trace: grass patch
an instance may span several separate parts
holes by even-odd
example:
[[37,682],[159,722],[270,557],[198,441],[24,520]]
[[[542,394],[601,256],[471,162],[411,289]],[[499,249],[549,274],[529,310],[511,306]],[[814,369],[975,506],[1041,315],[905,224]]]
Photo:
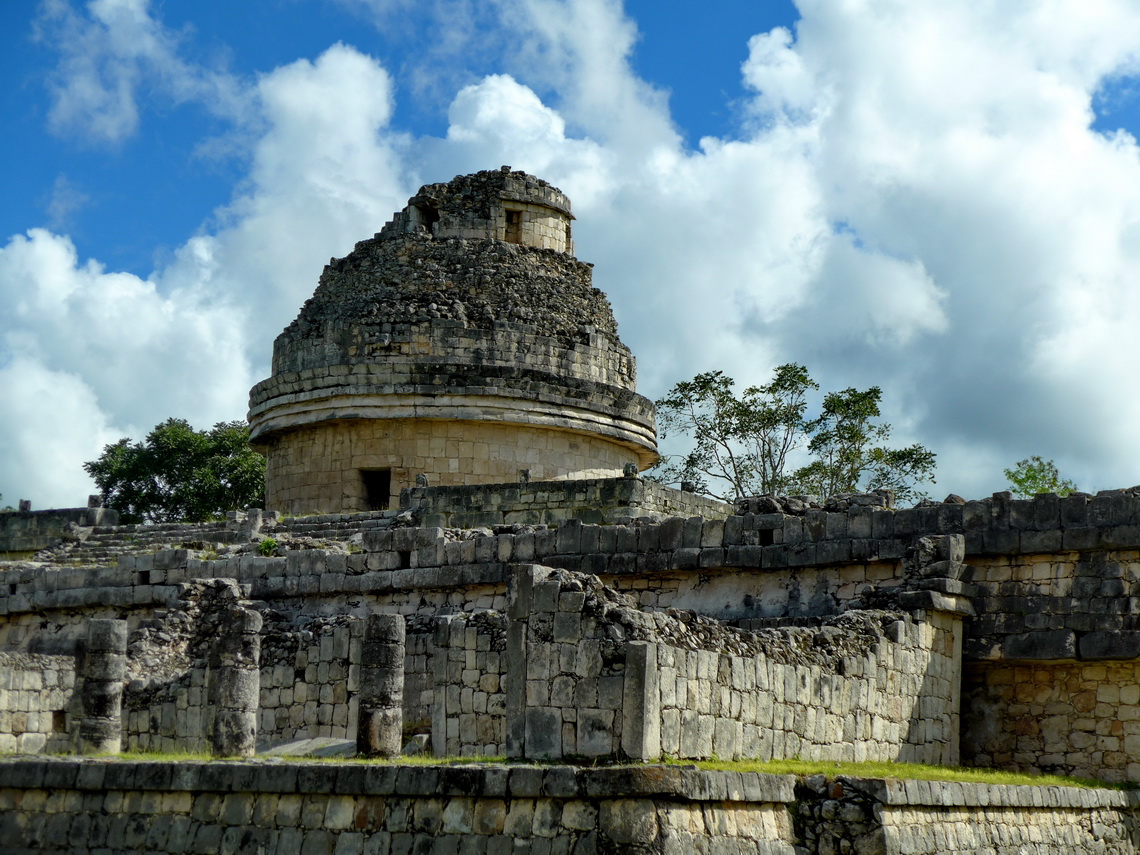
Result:
[[[689,766],[712,771],[755,772],[802,777],[813,775],[858,777],[877,779],[924,780],[1002,785],[1059,786],[1099,789],[1134,790],[1140,788],[1139,782],[1118,783],[1053,775],[1038,775],[969,767],[951,767],[883,762],[843,763],[828,761],[787,760],[763,762],[757,761],[688,760],[664,759],[663,765]],[[370,764],[403,766],[470,765],[508,764],[515,766],[573,765],[585,768],[593,764],[577,764],[563,759],[546,763],[539,761],[511,761],[504,756],[460,756],[436,757],[429,753],[391,758],[297,755],[258,755],[250,759],[268,763]],[[111,761],[191,762],[229,762],[242,758],[217,758],[207,753],[183,752],[136,752],[115,754],[88,755],[93,758]],[[67,752],[62,756],[78,756]]]
[[[362,757],[298,755],[269,755],[259,754],[252,758],[218,758],[208,753],[188,752],[135,751],[116,754],[84,755],[93,759],[160,762],[225,762],[254,760],[261,762],[309,762],[339,764],[376,764],[410,766],[490,764],[500,764],[508,762],[506,756],[467,757],[463,756],[452,756],[440,758],[427,754],[389,758],[368,758]],[[80,756],[72,754],[67,756]]]
[[669,765],[694,765],[701,769],[743,772],[760,772],[772,774],[790,774],[802,777],[820,774],[833,778],[837,776],[923,780],[1008,785],[1045,785],[1093,788],[1135,789],[1137,785],[1131,782],[1119,784],[1102,781],[1051,775],[1038,775],[969,767],[953,767],[883,762],[844,763],[831,761],[784,760],[767,762],[751,761],[724,761],[716,760],[698,761],[666,760]]

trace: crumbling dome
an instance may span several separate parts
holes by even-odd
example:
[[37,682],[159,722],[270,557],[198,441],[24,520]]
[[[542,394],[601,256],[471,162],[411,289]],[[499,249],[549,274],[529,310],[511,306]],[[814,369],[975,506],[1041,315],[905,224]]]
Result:
[[642,470],[658,460],[652,402],[635,392],[635,359],[621,342],[609,302],[591,283],[591,266],[572,257],[570,200],[544,181],[506,167],[423,187],[374,238],[360,242],[346,258],[330,260],[313,295],[275,342],[271,376],[250,392],[251,441],[267,458],[267,507],[289,512],[347,512],[386,508],[422,474],[432,486],[619,476],[630,463]]

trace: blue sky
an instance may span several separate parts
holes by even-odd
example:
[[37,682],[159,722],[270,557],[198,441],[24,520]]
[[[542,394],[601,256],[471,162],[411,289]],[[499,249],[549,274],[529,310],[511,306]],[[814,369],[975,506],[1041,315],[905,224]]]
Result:
[[940,454],[937,494],[983,495],[1002,487],[1001,468],[1033,453],[1051,457],[1085,489],[1140,483],[1134,344],[1140,317],[1140,160],[1136,76],[1140,61],[1140,9],[1133,3],[858,0],[706,3],[599,0],[265,0],[257,3],[50,0],[3,4],[3,205],[0,209],[0,387],[8,392],[0,420],[0,493],[43,507],[80,504],[91,487],[80,467],[107,443],[174,415],[201,426],[244,415],[246,389],[266,374],[272,340],[312,290],[323,263],[377,230],[420,184],[506,163],[552,180],[575,201],[577,249],[613,302],[624,339],[639,357],[641,391],[652,397],[696,371],[723,369],[743,383],[760,383],[782,361],[804,362],[826,389],[879,384],[898,442],[923,442]]

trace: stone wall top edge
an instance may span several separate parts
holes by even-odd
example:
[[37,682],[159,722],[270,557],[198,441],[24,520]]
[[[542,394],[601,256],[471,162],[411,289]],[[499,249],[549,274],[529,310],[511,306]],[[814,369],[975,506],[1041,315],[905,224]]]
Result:
[[910,779],[880,779],[839,776],[835,779],[844,789],[862,792],[886,805],[902,807],[930,806],[935,807],[1042,808],[1075,808],[1079,809],[1122,808],[1133,810],[1140,808],[1140,792],[1107,788],[1096,788],[1050,784],[995,784],[976,782],[937,781]]
[[[24,789],[43,789],[244,792],[425,796],[458,795],[495,797],[606,798],[664,797],[669,800],[768,803],[793,803],[796,776],[764,773],[703,770],[688,766],[655,765],[594,768],[505,764],[438,765],[346,764],[296,760],[210,762],[206,761],[116,760],[69,757],[14,757],[0,758],[6,786]],[[845,791],[857,791],[887,806],[973,807],[1027,809],[1140,809],[1140,792],[1055,785],[1018,785],[839,776],[831,780]]]
[[752,772],[729,772],[663,765],[603,767],[533,766],[511,764],[421,765],[333,763],[297,760],[211,762],[207,761],[113,760],[70,757],[0,757],[5,786],[23,789],[73,789],[83,791],[115,790],[298,793],[422,796],[456,795],[516,798],[665,798],[670,800],[769,803],[794,802],[794,776]]

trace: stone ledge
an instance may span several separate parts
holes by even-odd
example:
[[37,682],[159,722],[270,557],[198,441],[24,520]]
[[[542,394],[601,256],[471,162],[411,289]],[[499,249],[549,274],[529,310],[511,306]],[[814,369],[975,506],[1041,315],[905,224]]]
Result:
[[77,758],[14,758],[0,758],[4,786],[21,789],[44,789],[243,792],[420,796],[457,795],[508,798],[629,798],[661,796],[684,801],[787,803],[794,801],[795,776],[703,770],[692,767],[658,765],[613,767],[529,766],[498,764],[415,766],[265,761],[218,762],[196,761],[129,761]]

